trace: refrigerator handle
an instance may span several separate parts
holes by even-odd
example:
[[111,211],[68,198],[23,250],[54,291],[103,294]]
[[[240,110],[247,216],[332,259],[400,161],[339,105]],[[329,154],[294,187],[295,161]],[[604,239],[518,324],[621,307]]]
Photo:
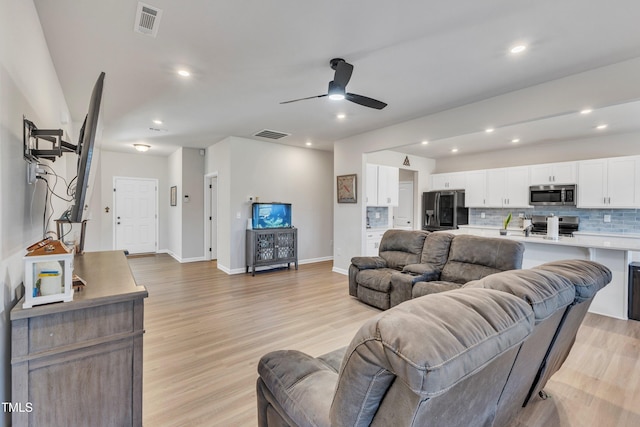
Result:
[[436,226],[440,226],[439,215],[440,205],[440,201],[441,193],[437,193],[436,195],[434,211],[434,221]]

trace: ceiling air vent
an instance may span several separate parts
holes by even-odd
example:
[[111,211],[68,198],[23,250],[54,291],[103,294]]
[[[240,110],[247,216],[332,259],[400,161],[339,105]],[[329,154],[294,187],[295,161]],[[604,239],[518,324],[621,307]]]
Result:
[[161,16],[162,16],[162,9],[160,9],[142,2],[138,2],[138,6],[135,20],[134,31],[143,34],[156,37]]
[[265,129],[254,134],[254,136],[264,138],[276,140],[289,136],[291,134],[276,131],[270,130]]

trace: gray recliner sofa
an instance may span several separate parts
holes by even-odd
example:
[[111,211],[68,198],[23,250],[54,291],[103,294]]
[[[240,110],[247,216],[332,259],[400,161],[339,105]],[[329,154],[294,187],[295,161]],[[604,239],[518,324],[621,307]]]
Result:
[[414,230],[397,230],[393,229],[385,232],[379,246],[379,256],[369,257],[356,257],[352,258],[349,270],[349,294],[370,305],[383,309],[391,308],[390,294],[391,290],[391,275],[402,270],[404,266],[420,262],[425,240],[429,232]]
[[494,274],[459,289],[432,294],[405,302],[372,318],[358,332],[349,346],[316,358],[297,351],[276,351],[263,356],[259,363],[257,387],[259,426],[412,426],[435,425],[460,426],[502,426],[516,414],[528,393],[540,385],[540,380],[550,372],[548,365],[555,367],[554,354],[567,354],[575,338],[574,324],[579,325],[585,313],[573,308],[585,302],[611,280],[611,272],[605,267],[592,261],[560,261],[535,268]]
[[387,309],[407,300],[430,293],[458,288],[470,281],[478,279],[497,272],[521,268],[524,249],[524,244],[506,239],[459,235],[441,231],[432,233],[420,231],[390,230],[383,235],[378,257],[354,257],[349,268],[349,294],[372,306],[382,309]]

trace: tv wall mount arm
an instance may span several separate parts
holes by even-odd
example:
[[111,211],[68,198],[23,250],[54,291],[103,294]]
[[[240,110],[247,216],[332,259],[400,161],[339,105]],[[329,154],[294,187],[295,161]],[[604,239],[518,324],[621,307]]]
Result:
[[[62,140],[64,131],[61,129],[38,129],[34,123],[23,116],[23,157],[29,162],[36,162],[42,159],[46,160],[55,161],[57,157],[61,157],[65,152],[77,152],[78,146]],[[51,144],[41,148],[41,140]]]

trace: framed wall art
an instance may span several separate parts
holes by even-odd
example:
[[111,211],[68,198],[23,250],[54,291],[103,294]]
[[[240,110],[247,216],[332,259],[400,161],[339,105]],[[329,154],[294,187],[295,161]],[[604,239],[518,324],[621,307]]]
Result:
[[337,203],[357,203],[357,178],[356,174],[352,174],[346,175],[337,176]]

